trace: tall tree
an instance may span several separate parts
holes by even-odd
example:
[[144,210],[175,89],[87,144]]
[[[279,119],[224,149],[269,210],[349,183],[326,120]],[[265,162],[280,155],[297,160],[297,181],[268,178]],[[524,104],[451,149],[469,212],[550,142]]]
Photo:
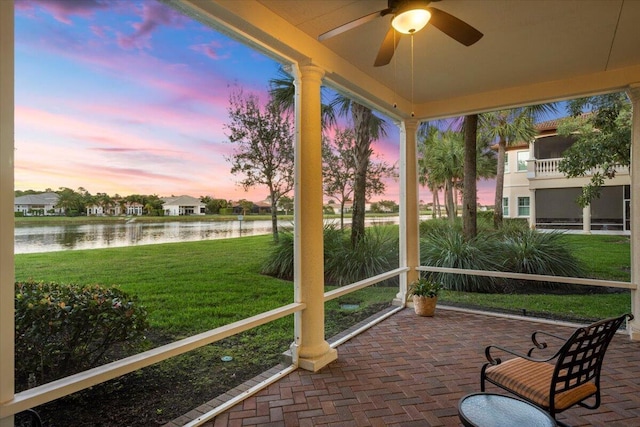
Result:
[[[584,176],[591,173],[590,182],[582,189],[582,193],[578,198],[577,203],[583,207],[589,205],[593,199],[598,198],[605,180],[615,177],[617,168],[630,166],[631,144],[631,105],[625,93],[610,94],[579,99],[570,101],[567,105],[569,111],[573,117],[563,120],[558,129],[558,133],[565,136],[571,135],[577,141],[563,153],[563,157],[559,165],[559,170],[564,173],[570,178]],[[585,115],[586,110],[591,113]]]
[[439,132],[438,128],[434,126],[429,126],[429,122],[423,122],[424,126],[421,125],[418,135],[418,150],[419,158],[418,165],[419,183],[429,189],[432,194],[432,218],[439,216],[441,209],[439,199],[439,193],[442,189],[442,184],[432,172],[432,166],[429,159],[433,144],[436,142],[436,136]]
[[278,242],[277,208],[280,197],[289,193],[293,188],[294,183],[293,179],[294,161],[293,126],[281,106],[271,98],[264,107],[261,107],[257,96],[251,94],[245,95],[241,90],[230,94],[228,111],[229,121],[226,126],[230,143],[236,144],[233,155],[226,159],[232,164],[231,173],[244,176],[241,183],[245,191],[254,186],[263,185],[268,188],[271,205],[271,212],[274,242]]
[[[269,81],[269,92],[273,101],[281,110],[291,114],[294,112],[295,104],[295,88],[293,78],[281,65],[277,70],[277,75]],[[324,85],[321,89],[321,98],[324,100],[321,104],[322,124],[323,129],[336,124],[336,119],[334,109],[328,102],[323,102],[327,95]]]
[[[371,145],[372,141],[386,135],[385,124],[384,120],[375,115],[371,109],[341,95],[337,95],[329,104],[322,104],[323,120],[323,126],[326,127],[330,124],[335,123],[335,111],[346,117],[350,117],[355,134],[356,146],[355,154],[356,172],[354,180],[354,195],[352,217],[351,243],[354,247],[364,236],[365,220],[366,188],[366,176],[368,164],[372,152]],[[271,80],[271,95],[277,100],[277,104],[286,108],[292,109],[294,105],[295,93],[293,78],[282,69],[277,78]]]
[[381,118],[375,115],[370,108],[342,96],[337,96],[331,104],[340,114],[351,118],[355,138],[354,155],[355,165],[351,235],[351,243],[353,248],[364,238],[365,224],[365,211],[367,192],[367,173],[372,152],[371,143],[376,140],[386,135],[386,122]]
[[223,199],[217,199],[210,196],[201,196],[200,201],[205,204],[205,208],[207,213],[212,214],[219,214],[221,208],[227,208],[228,204],[227,200]]
[[[420,175],[420,182],[426,182],[434,189],[444,189],[445,207],[449,220],[454,221],[457,213],[455,190],[463,187],[465,151],[465,142],[462,133],[450,130],[440,131],[434,126],[426,132],[421,134],[418,147],[420,155],[419,163]],[[492,177],[495,172],[495,157],[486,149],[486,145],[481,139],[476,145],[476,170],[475,179]]]
[[293,211],[294,207],[294,199],[290,197],[284,195],[280,197],[279,208],[285,211],[285,215],[288,215],[290,211]]
[[[356,143],[353,130],[336,128],[334,139],[325,138],[323,142],[323,176],[324,192],[328,197],[335,198],[340,205],[340,219],[341,229],[344,229],[344,213],[345,203],[350,200],[355,191],[356,160],[357,160]],[[396,168],[379,159],[374,159],[370,157],[367,165],[365,189],[365,197],[368,199],[375,195],[383,194],[386,188],[384,179],[396,176]]]
[[445,202],[445,207],[449,220],[454,221],[456,214],[456,203],[454,193],[454,187],[460,184],[464,169],[463,166],[464,149],[462,136],[459,132],[449,131],[442,132],[435,129],[429,133],[429,139],[423,139],[423,144],[427,147],[421,151],[426,152],[426,156],[421,159],[422,165],[421,169],[428,174],[428,179],[444,190]]
[[66,216],[76,216],[84,212],[86,202],[90,200],[91,196],[85,189],[81,187],[76,192],[72,189],[64,187],[61,187],[57,193],[59,196],[57,207],[62,209]]
[[491,140],[497,140],[498,148],[496,181],[494,205],[494,226],[498,228],[502,225],[503,217],[502,207],[503,199],[505,155],[507,147],[518,142],[529,142],[536,136],[535,121],[549,114],[556,112],[556,104],[542,104],[531,106],[497,111],[481,114],[478,119],[480,131]]

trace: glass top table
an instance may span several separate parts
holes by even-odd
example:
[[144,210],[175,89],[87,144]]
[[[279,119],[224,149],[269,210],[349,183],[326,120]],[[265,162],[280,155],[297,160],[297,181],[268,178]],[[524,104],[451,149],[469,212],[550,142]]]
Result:
[[464,396],[460,401],[458,406],[459,417],[464,426],[469,427],[556,427],[557,425],[554,419],[547,413],[533,405],[522,400],[508,396],[489,393],[475,393]]

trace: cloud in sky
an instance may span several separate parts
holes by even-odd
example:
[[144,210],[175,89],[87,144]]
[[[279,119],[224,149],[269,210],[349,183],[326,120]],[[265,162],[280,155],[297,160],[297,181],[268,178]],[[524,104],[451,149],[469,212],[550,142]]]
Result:
[[150,40],[154,31],[159,28],[173,27],[180,28],[186,22],[187,18],[162,4],[155,2],[146,2],[141,5],[142,11],[141,15],[142,21],[131,24],[135,31],[128,35],[118,34],[118,43],[121,47],[126,49],[137,48],[151,48]]
[[[226,160],[233,152],[233,144],[224,143],[229,93],[240,89],[257,95],[263,103],[267,100],[269,79],[277,76],[278,64],[260,53],[178,13],[163,3],[149,0],[114,1],[110,0],[16,0],[16,162],[15,171],[16,189],[85,188],[92,193],[104,192],[109,194],[208,195],[229,199],[263,200],[269,194],[264,187],[245,192],[238,184],[242,177],[230,175],[230,163]],[[399,130],[390,124],[387,137],[373,143],[373,151],[391,165],[399,158]],[[399,200],[398,180],[389,180],[386,194],[378,198]]]
[[216,60],[226,59],[229,58],[229,54],[221,54],[220,51],[222,46],[218,41],[213,41],[208,43],[203,43],[197,44],[190,46],[190,49],[194,50],[194,51],[202,53],[211,59]]
[[65,24],[72,24],[72,17],[77,16],[85,18],[91,18],[97,10],[103,10],[109,7],[109,2],[102,0],[85,0],[81,1],[67,0],[16,0],[15,5],[16,9],[22,11],[32,14],[39,8],[50,14],[58,21]]

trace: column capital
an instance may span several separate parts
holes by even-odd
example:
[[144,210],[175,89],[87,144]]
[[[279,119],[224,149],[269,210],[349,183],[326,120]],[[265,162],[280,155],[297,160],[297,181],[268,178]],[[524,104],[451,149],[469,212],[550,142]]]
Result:
[[410,119],[406,119],[402,120],[405,130],[417,130],[417,129],[419,125],[420,121],[414,118],[408,118]]
[[640,82],[636,83],[634,83],[629,85],[626,90],[626,92],[630,98],[633,103],[637,103],[640,102]]
[[303,64],[298,67],[300,71],[300,78],[316,78],[320,80],[324,77],[325,73],[324,69],[318,66],[311,63]]

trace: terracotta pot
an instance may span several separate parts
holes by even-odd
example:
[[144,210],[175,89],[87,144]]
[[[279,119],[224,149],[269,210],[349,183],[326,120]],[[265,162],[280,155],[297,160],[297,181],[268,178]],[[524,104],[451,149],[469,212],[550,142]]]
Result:
[[433,317],[436,309],[437,297],[429,297],[413,295],[413,300],[415,313],[421,316]]

